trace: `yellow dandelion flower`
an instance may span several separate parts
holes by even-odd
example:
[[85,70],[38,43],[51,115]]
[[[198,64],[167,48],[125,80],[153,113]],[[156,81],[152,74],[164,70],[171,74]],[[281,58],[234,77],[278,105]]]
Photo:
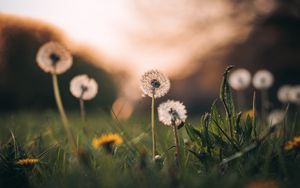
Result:
[[99,147],[104,147],[106,149],[111,150],[113,145],[114,146],[121,145],[123,143],[123,139],[122,138],[119,134],[115,133],[116,134],[109,133],[111,134],[105,134],[97,138],[94,138],[92,142],[92,146],[96,149],[101,148]]
[[246,187],[247,188],[279,188],[279,185],[277,181],[273,180],[255,180],[257,181],[253,181],[247,184]]
[[249,110],[242,113],[242,119],[245,120],[247,119],[248,116],[251,120],[252,119],[254,118],[254,111],[253,110]]
[[300,147],[300,135],[293,138],[293,139],[289,141],[285,144],[284,149],[287,151],[295,149]]
[[34,159],[29,158],[25,159],[21,159],[16,162],[18,164],[22,166],[31,166],[36,164],[40,161],[38,159]]

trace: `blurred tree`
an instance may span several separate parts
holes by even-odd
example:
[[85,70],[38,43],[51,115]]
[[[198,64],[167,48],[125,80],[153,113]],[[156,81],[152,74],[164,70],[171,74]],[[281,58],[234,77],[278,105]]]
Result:
[[[50,40],[63,41],[63,37],[59,33],[48,28],[39,29],[31,27],[24,27],[22,25],[8,25],[0,30],[0,34],[2,42],[1,48],[0,67],[0,111],[22,110],[35,109],[44,109],[56,107],[52,89],[51,76],[43,72],[36,64],[36,55],[37,51],[42,44]],[[87,74],[94,78],[99,83],[99,93],[93,100],[87,103],[88,107],[99,108],[106,106],[111,106],[116,96],[116,90],[115,85],[109,75],[102,70],[91,65],[91,63],[86,61],[84,57],[80,57],[75,54],[72,68],[65,73],[66,74],[59,75],[59,83],[64,104],[67,109],[78,108],[78,101],[70,94],[69,87],[69,83],[72,78],[79,74]]]

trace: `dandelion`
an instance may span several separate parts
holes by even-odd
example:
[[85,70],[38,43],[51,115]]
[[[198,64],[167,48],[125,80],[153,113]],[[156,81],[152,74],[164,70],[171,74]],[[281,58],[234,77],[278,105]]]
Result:
[[21,159],[16,162],[17,164],[25,167],[32,166],[38,163],[40,161],[38,159],[34,159],[29,158],[25,159]]
[[152,98],[151,113],[151,122],[152,142],[152,148],[153,160],[156,154],[156,137],[154,121],[155,121],[155,98],[158,98],[163,96],[167,94],[170,88],[170,80],[162,73],[157,70],[152,70],[145,72],[142,76],[140,82],[140,87],[144,94],[145,95],[147,95]]
[[281,123],[284,119],[285,115],[285,111],[281,110],[273,110],[268,116],[268,123],[272,124],[271,125],[271,126]]
[[72,57],[70,53],[63,47],[58,43],[52,41],[47,43],[40,47],[37,54],[36,59],[38,65],[41,69],[47,73],[51,73],[52,75],[52,79],[54,94],[56,102],[62,121],[64,128],[69,140],[71,143],[74,151],[77,151],[77,147],[76,144],[75,139],[70,129],[68,121],[63,105],[60,94],[57,77],[57,74],[61,74],[67,71],[72,65]]
[[175,139],[176,151],[175,155],[176,157],[177,164],[179,165],[179,142],[178,138],[177,129],[180,125],[184,123],[187,117],[186,113],[187,113],[185,106],[180,102],[178,101],[169,100],[159,105],[158,110],[159,121],[161,121],[164,125],[168,126],[172,126],[174,134]]
[[142,75],[141,82],[141,89],[145,95],[148,95],[149,97],[153,97],[154,94],[154,98],[159,98],[167,94],[170,88],[170,82],[168,78],[162,73],[157,70],[151,70],[146,72]]
[[154,159],[155,165],[157,169],[162,169],[163,168],[164,160],[162,156],[160,155],[155,155]]
[[277,181],[273,180],[255,180],[257,181],[253,181],[247,184],[246,187],[247,188],[278,188],[280,187]]
[[261,91],[261,109],[262,119],[265,119],[269,106],[270,106],[268,98],[268,94],[267,89],[271,87],[274,81],[274,80],[273,76],[271,72],[267,70],[260,70],[256,72],[253,78],[253,86],[257,89]]
[[254,119],[254,112],[251,108],[251,110],[246,111],[242,113],[242,118],[245,122],[246,121],[248,117],[252,120]]
[[85,115],[84,100],[90,100],[95,97],[98,91],[98,85],[96,81],[88,76],[84,74],[85,75],[79,75],[73,78],[70,83],[70,90],[73,96],[79,99],[81,112],[81,116],[83,120],[85,119]]
[[298,86],[293,86],[290,91],[290,101],[296,104],[300,104],[300,85],[296,85]]
[[289,85],[283,85],[285,86],[281,86],[278,91],[277,93],[277,97],[280,102],[284,103],[288,103],[290,100],[290,92],[292,87]]
[[289,151],[300,147],[300,136],[297,136],[295,137],[291,140],[287,142],[284,146],[284,149],[287,151]]
[[117,146],[122,144],[123,142],[123,141],[122,137],[118,134],[114,133],[116,134],[109,133],[111,134],[105,134],[97,138],[94,138],[92,142],[92,146],[96,149],[100,149],[98,148],[103,147],[108,153],[112,153],[113,149],[113,146]]
[[171,126],[175,125],[176,126],[180,126],[181,124],[181,123],[185,122],[185,121],[187,117],[186,113],[187,113],[185,106],[181,102],[172,100],[168,100],[168,101],[163,103],[159,105],[158,110],[159,121],[161,121],[164,125]]
[[228,81],[231,87],[236,90],[243,90],[247,88],[250,85],[251,81],[251,76],[250,72],[246,69],[241,68],[234,71],[230,74],[229,79]]
[[155,155],[155,158],[153,158],[157,161],[158,161],[162,160],[162,156],[160,155]]
[[38,66],[44,71],[48,73],[55,74],[61,74],[67,71],[72,65],[72,57],[70,53],[63,47],[58,43],[56,42],[51,41],[43,45],[39,50],[36,58]]
[[256,72],[253,78],[253,85],[256,89],[261,90],[265,90],[269,88],[273,85],[274,80],[273,76],[271,72],[267,70],[260,70]]

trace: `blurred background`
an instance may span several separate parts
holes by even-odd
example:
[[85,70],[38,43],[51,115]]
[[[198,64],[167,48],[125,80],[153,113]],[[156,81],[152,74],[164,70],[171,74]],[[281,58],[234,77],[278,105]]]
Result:
[[[271,70],[275,77],[275,83],[270,92],[274,107],[280,105],[276,101],[277,88],[283,84],[300,84],[300,1],[294,0],[254,0],[250,1],[234,0],[167,0],[163,1],[153,0],[114,0],[110,1],[100,0],[21,0],[0,0],[0,111],[4,113],[13,111],[32,110],[45,110],[55,107],[50,75],[44,73],[36,65],[35,57],[38,49],[42,44],[51,40],[59,41],[71,51],[74,57],[74,66],[59,78],[63,101],[68,110],[78,110],[78,101],[69,93],[69,81],[78,74],[86,73],[95,78],[99,85],[99,93],[95,99],[87,102],[88,109],[113,109],[118,113],[120,118],[126,119],[136,112],[148,110],[150,98],[142,98],[142,94],[139,88],[139,78],[141,74],[149,69],[158,69],[167,74],[171,80],[171,88],[170,93],[158,102],[170,98],[184,101],[190,114],[197,114],[204,111],[208,111],[212,102],[217,98],[223,71],[227,65],[231,64],[249,69],[252,74],[257,70],[263,68]],[[246,100],[251,103],[254,88],[250,88],[246,92]]]

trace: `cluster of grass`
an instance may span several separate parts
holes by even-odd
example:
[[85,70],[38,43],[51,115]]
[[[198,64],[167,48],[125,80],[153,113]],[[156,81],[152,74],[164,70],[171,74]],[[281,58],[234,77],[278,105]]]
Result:
[[[246,114],[235,108],[232,92],[227,81],[227,71],[226,69],[220,91],[220,97],[213,104],[209,113],[205,113],[199,120],[188,122],[178,131],[180,142],[180,160],[179,165],[175,160],[172,130],[161,126],[156,126],[158,148],[157,149],[159,156],[153,160],[152,156],[151,127],[146,118],[133,118],[125,122],[121,122],[103,113],[88,114],[87,120],[83,122],[77,114],[72,114],[69,118],[75,138],[79,157],[75,155],[67,139],[57,114],[50,111],[46,113],[21,113],[0,118],[0,187],[296,187],[300,185],[300,158],[299,151],[300,141],[294,140],[292,148],[287,150],[285,146],[291,140],[299,134],[299,120],[294,109],[287,107],[284,121],[273,125],[261,118],[253,104],[252,113]],[[119,133],[123,140],[123,144],[113,148],[113,152],[108,152],[104,148],[94,149],[91,143],[93,138],[106,133]],[[29,159],[26,163],[19,160]],[[252,103],[255,104],[255,96]]]

